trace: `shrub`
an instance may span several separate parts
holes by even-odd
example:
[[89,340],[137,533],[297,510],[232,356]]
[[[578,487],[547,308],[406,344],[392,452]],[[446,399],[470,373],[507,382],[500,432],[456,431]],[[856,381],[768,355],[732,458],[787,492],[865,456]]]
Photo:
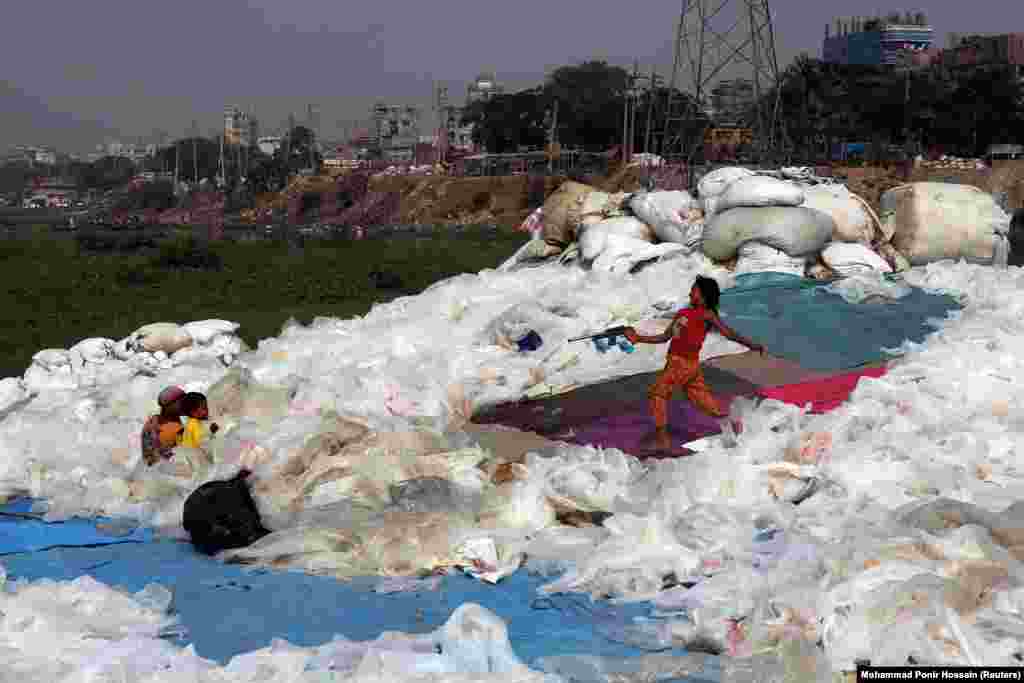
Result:
[[151,265],[160,268],[203,270],[220,270],[223,266],[223,261],[220,255],[210,247],[209,243],[198,239],[192,235],[176,237],[162,242],[158,245],[158,252],[151,260]]

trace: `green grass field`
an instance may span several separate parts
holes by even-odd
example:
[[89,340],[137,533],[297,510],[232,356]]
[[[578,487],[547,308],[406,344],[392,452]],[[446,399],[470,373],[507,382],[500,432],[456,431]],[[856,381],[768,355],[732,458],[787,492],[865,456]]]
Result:
[[[198,259],[181,240],[164,242],[158,251],[148,255],[84,250],[74,238],[56,237],[41,227],[23,238],[0,240],[0,268],[4,306],[0,308],[4,332],[0,337],[0,377],[21,376],[39,349],[66,348],[87,337],[123,338],[145,323],[176,322],[217,318],[240,322],[242,336],[253,348],[259,340],[277,335],[289,317],[308,324],[316,316],[347,318],[366,314],[374,303],[421,290],[442,278],[495,267],[515,252],[525,239],[521,233],[501,231],[496,234],[470,227],[457,236],[438,232],[426,237],[379,238],[360,241],[320,240],[292,248],[280,242],[218,243]],[[376,269],[398,273],[405,283],[403,292],[377,290],[367,276]],[[220,260],[220,268],[192,269],[173,265],[180,262],[207,263]]]

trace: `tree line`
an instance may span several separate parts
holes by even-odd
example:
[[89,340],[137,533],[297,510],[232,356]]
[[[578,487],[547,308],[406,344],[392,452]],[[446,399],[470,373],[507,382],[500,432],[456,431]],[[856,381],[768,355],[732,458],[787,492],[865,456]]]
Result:
[[[191,137],[178,140],[138,163],[123,156],[106,156],[91,162],[75,161],[49,166],[18,161],[0,165],[0,193],[20,192],[35,178],[58,176],[84,190],[104,190],[122,187],[142,172],[173,173],[177,166],[180,181],[191,183],[197,179],[213,181],[220,175],[221,145],[218,138]],[[290,175],[310,165],[314,137],[311,129],[297,125],[291,132],[288,145],[284,145],[272,155],[265,154],[255,145],[243,149],[233,146],[224,146],[224,173],[229,192],[233,192],[244,172],[247,189],[252,192],[264,192],[283,187]],[[315,168],[323,161],[319,151],[313,149],[312,160]]]
[[[764,96],[761,104],[768,112],[778,103],[777,119],[786,153],[809,161],[826,159],[837,142],[868,142],[880,146],[895,145],[918,152],[939,148],[945,153],[980,157],[991,144],[1024,142],[1024,86],[1012,67],[993,66],[954,71],[938,65],[917,69],[828,64],[804,55],[796,58]],[[511,153],[543,148],[553,128],[561,145],[591,151],[603,151],[622,143],[624,107],[631,78],[625,69],[596,60],[556,69],[542,84],[518,92],[501,95],[468,106],[463,114],[462,123],[474,125],[473,141],[492,153]],[[651,127],[652,151],[660,151],[660,138],[665,126],[668,87],[644,88],[637,95],[633,150],[642,152]],[[686,140],[698,139],[715,122],[703,115],[691,96],[676,90],[674,97],[690,115],[680,132]],[[755,112],[752,104],[746,113],[746,123],[752,125]]]
[[992,144],[1024,143],[1024,85],[1012,67],[988,66],[954,71],[939,65],[916,69],[835,65],[803,56],[797,58],[780,77],[779,90],[767,94],[772,99],[779,94],[779,120],[795,154],[807,157],[819,156],[835,143],[843,141],[870,142],[877,146],[896,145],[916,153],[931,150],[968,157],[982,156]]

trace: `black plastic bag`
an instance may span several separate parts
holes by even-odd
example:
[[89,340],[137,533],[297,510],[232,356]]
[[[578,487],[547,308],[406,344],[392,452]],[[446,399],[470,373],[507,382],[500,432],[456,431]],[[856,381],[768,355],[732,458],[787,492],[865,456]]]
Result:
[[1019,209],[1014,212],[1008,237],[1010,249],[1010,253],[1008,261],[1008,266],[1024,266],[1024,209]]
[[526,335],[517,341],[517,347],[520,352],[525,352],[534,351],[542,347],[543,341],[539,334],[535,330],[530,330]]
[[193,546],[201,553],[213,555],[223,550],[246,547],[271,532],[263,526],[259,513],[245,480],[250,474],[247,470],[243,470],[231,480],[207,482],[197,489],[185,500],[183,512],[183,526],[190,536]]

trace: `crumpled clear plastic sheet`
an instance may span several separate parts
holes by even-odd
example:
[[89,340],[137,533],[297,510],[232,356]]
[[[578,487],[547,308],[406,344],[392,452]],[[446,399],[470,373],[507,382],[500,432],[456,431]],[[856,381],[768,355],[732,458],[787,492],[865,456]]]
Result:
[[[253,470],[253,495],[274,533],[235,556],[238,560],[346,576],[358,573],[404,576],[457,565],[501,564],[478,571],[496,580],[519,560],[552,576],[547,593],[578,592],[630,601],[678,596],[681,587],[700,603],[679,605],[668,629],[631,629],[629,638],[722,651],[735,658],[798,664],[847,671],[853,658],[913,659],[921,664],[1024,659],[1024,594],[1020,588],[1024,540],[1020,537],[1024,439],[1024,271],[945,262],[904,272],[906,284],[952,294],[964,305],[921,344],[904,344],[883,378],[863,378],[845,405],[818,416],[776,401],[736,400],[731,409],[743,427],[708,439],[703,453],[684,459],[643,464],[621,452],[566,445],[523,458],[524,476],[498,484],[485,471],[490,455],[458,430],[475,409],[545,383],[551,390],[660,368],[664,350],[649,345],[632,354],[598,352],[589,344],[568,345],[562,339],[615,325],[657,322],[681,304],[696,272],[711,274],[726,288],[734,277],[697,254],[656,263],[630,276],[546,265],[521,273],[484,272],[439,282],[418,296],[397,299],[356,320],[317,319],[309,327],[292,324],[235,361],[238,390],[213,401],[225,424],[210,449],[212,465],[201,474],[139,466],[138,434],[159,390],[170,383],[210,393],[229,371],[221,364],[137,368],[129,380],[42,389],[30,400],[7,384],[19,407],[0,416],[0,481],[4,491],[45,499],[49,520],[78,514],[133,518],[175,534],[184,498],[207,478],[229,476],[245,465]],[[520,354],[488,340],[488,327],[516,306],[541,308],[553,322],[541,350]],[[891,622],[873,617],[878,604],[908,599],[905,645],[891,642]],[[402,483],[433,478],[450,480],[459,497],[401,496]],[[560,523],[566,512],[611,514],[579,530]],[[730,352],[728,342],[709,336],[705,354]]]
[[506,625],[498,616],[477,604],[465,603],[454,610],[445,624],[435,632],[415,635],[385,633],[373,641],[352,641],[339,637],[318,647],[299,647],[278,639],[262,649],[235,657],[223,667],[197,656],[191,646],[182,649],[170,640],[186,637],[170,612],[173,595],[155,583],[132,595],[84,577],[71,581],[7,582],[0,591],[0,645],[5,671],[18,673],[18,680],[28,683],[81,683],[85,681],[117,681],[121,683],[156,683],[160,681],[190,681],[220,683],[279,680],[314,683],[324,681],[415,681],[427,676],[442,683],[485,680],[513,683],[561,683],[558,678],[527,668],[512,651]]
[[884,273],[877,271],[868,273],[855,273],[841,279],[825,287],[825,291],[839,295],[852,304],[859,304],[872,299],[894,301],[909,295],[912,291],[911,287],[904,282],[887,277]]

